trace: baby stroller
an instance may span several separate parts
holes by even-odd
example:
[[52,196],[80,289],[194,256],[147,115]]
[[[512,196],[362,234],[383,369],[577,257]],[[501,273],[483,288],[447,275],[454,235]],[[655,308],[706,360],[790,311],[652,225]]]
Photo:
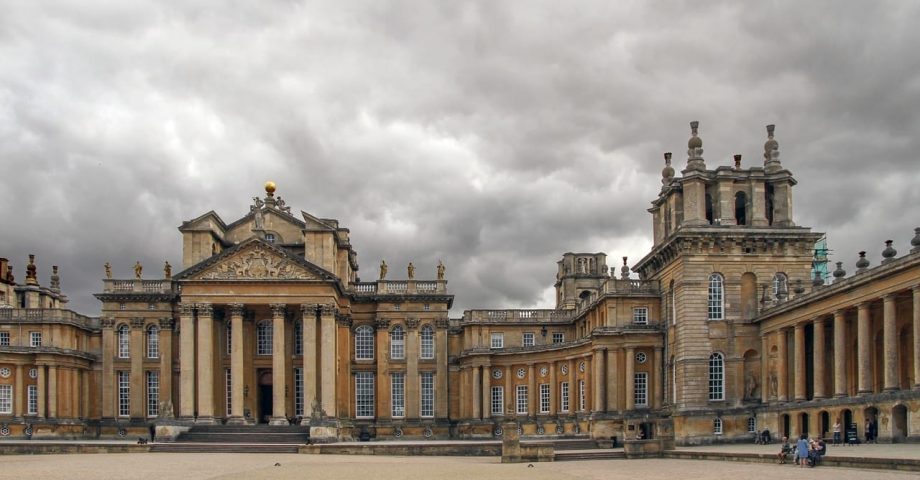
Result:
[[764,445],[772,443],[772,438],[769,429],[765,429],[758,435],[757,443]]

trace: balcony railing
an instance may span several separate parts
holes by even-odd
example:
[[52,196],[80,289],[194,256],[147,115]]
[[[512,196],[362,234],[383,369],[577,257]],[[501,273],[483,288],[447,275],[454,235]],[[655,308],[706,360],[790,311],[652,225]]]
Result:
[[636,293],[643,294],[658,294],[660,289],[657,281],[651,281],[627,279],[610,279],[606,284],[606,289],[607,293],[622,294]]
[[132,280],[104,279],[104,293],[173,293],[173,286],[171,281],[167,280],[140,280],[136,279]]
[[94,328],[98,327],[98,319],[76,313],[70,310],[58,309],[26,308],[2,308],[0,311],[0,323],[41,323],[45,322],[50,323],[67,323],[88,328]]
[[469,310],[465,312],[461,323],[486,323],[509,322],[536,323],[546,322],[547,323],[553,322],[562,323],[571,321],[572,317],[572,312],[563,310],[539,309],[507,309],[503,310]]
[[359,282],[351,284],[351,288],[356,294],[363,295],[414,295],[419,294],[424,295],[443,294],[447,294],[446,281],[441,280],[433,281],[423,281],[409,280],[395,281],[381,280],[374,282]]

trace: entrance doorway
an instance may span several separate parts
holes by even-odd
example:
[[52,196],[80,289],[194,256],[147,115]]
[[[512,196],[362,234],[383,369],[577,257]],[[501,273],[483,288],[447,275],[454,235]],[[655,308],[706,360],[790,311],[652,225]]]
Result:
[[809,421],[810,419],[808,413],[801,413],[799,417],[799,434],[809,435]]
[[907,433],[907,408],[903,405],[895,405],[892,410],[892,441],[898,443],[902,443],[906,441]]
[[259,423],[268,423],[272,415],[273,399],[273,392],[272,369],[259,369],[257,373],[258,379],[258,391]]
[[791,438],[791,425],[790,416],[787,414],[782,414],[782,433],[784,437]]

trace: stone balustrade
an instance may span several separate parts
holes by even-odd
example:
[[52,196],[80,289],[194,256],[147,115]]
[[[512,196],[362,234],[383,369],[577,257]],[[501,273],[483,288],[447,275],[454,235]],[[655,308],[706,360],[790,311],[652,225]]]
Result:
[[460,324],[481,323],[505,323],[509,322],[532,323],[564,323],[572,321],[572,312],[568,311],[547,309],[506,309],[502,310],[469,310],[465,312]]
[[170,280],[163,279],[159,280],[119,279],[104,279],[104,293],[174,293],[173,285]]
[[4,308],[0,310],[0,323],[10,322],[21,323],[61,323],[89,329],[98,328],[100,319],[79,314],[70,310],[58,309],[26,308]]
[[353,292],[359,295],[424,295],[447,294],[446,281],[442,280],[431,281],[415,280],[380,280],[373,282],[358,282],[350,284]]

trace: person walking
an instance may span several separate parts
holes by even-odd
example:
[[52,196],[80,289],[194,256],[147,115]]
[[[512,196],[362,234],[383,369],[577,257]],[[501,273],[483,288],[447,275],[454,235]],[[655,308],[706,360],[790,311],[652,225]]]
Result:
[[796,451],[796,462],[803,468],[807,466],[808,462],[809,449],[809,445],[805,434],[801,434],[797,442]]
[[834,423],[833,430],[833,445],[839,445],[841,442],[841,424],[839,416]]

